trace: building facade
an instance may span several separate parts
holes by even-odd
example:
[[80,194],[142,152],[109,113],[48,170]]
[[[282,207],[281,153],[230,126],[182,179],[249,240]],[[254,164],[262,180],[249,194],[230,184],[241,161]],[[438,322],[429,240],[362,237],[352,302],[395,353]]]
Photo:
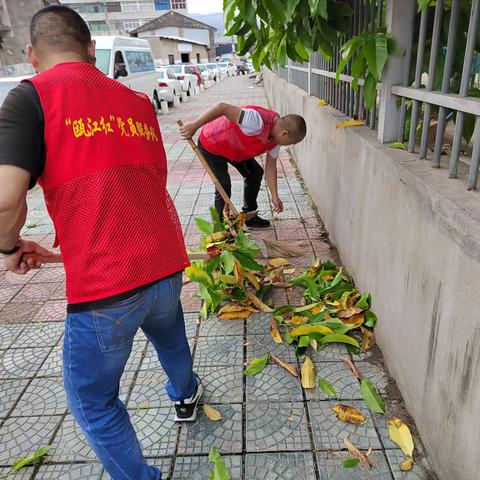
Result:
[[[29,29],[32,16],[40,9],[50,4],[60,3],[56,0],[0,0],[0,65],[1,73],[6,74],[5,67],[10,67],[14,65],[27,64],[28,60],[26,56],[25,49],[26,45],[30,43],[30,36]],[[12,70],[12,73],[23,73],[19,65],[19,71],[15,72],[12,68],[6,70]]]
[[170,10],[187,13],[187,0],[106,0],[102,1],[84,0],[61,0],[61,3],[66,5],[75,10],[81,15],[88,24],[93,35],[128,35],[129,32],[156,18],[159,14]]
[[157,65],[162,65],[186,63],[207,63],[209,60],[207,45],[200,42],[190,41],[180,38],[161,36],[147,38],[151,47],[153,56]]

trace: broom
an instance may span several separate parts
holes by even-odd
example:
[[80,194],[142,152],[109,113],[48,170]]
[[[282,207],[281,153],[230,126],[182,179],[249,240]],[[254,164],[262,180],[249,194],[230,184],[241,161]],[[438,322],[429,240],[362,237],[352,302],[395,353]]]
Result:
[[304,243],[300,241],[294,243],[292,242],[287,242],[279,240],[263,240],[267,250],[268,255],[270,258],[285,257],[299,257],[303,255],[305,250]]

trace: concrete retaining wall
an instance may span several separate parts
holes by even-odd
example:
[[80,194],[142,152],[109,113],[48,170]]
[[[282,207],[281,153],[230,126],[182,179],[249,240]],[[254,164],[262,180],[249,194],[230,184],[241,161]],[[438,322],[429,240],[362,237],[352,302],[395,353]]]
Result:
[[480,429],[480,194],[466,191],[465,183],[459,180],[448,180],[445,170],[433,170],[430,163],[415,156],[377,143],[376,134],[365,127],[336,130],[336,125],[347,117],[330,107],[317,107],[317,99],[266,70],[263,79],[271,107],[282,114],[297,113],[305,117],[308,127],[307,139],[291,150],[345,267],[354,275],[360,289],[372,292],[375,311],[379,317],[376,333],[390,373],[396,380],[423,439],[434,469],[442,480],[472,480],[480,477],[480,458],[478,454]]

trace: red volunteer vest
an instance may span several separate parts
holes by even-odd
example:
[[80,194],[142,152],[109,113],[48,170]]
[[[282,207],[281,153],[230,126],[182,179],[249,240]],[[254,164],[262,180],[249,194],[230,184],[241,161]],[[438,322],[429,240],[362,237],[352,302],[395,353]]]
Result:
[[39,95],[45,119],[46,165],[39,181],[43,189],[48,210],[54,224],[66,271],[66,295],[71,304],[101,299],[130,290],[183,270],[189,264],[177,212],[166,189],[167,168],[166,157],[156,116],[148,98],[107,77],[90,64],[73,62],[60,64],[30,79]]
[[201,131],[199,138],[202,146],[209,152],[213,154],[222,156],[234,162],[241,162],[262,154],[274,148],[277,144],[269,138],[271,130],[278,113],[272,111],[256,105],[246,105],[241,108],[247,108],[256,110],[262,117],[264,126],[262,132],[257,135],[245,135],[238,125],[223,116],[205,125]]

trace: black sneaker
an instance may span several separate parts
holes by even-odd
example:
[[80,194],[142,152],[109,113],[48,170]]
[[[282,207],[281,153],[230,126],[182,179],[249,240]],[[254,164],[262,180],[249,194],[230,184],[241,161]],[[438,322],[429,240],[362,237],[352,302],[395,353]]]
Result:
[[203,393],[203,387],[199,379],[196,390],[192,396],[182,401],[174,402],[176,413],[174,420],[176,422],[192,422],[196,420],[197,412],[197,405]]
[[265,219],[263,219],[257,215],[256,216],[245,222],[245,223],[247,227],[256,228],[266,228],[270,227],[270,221]]

